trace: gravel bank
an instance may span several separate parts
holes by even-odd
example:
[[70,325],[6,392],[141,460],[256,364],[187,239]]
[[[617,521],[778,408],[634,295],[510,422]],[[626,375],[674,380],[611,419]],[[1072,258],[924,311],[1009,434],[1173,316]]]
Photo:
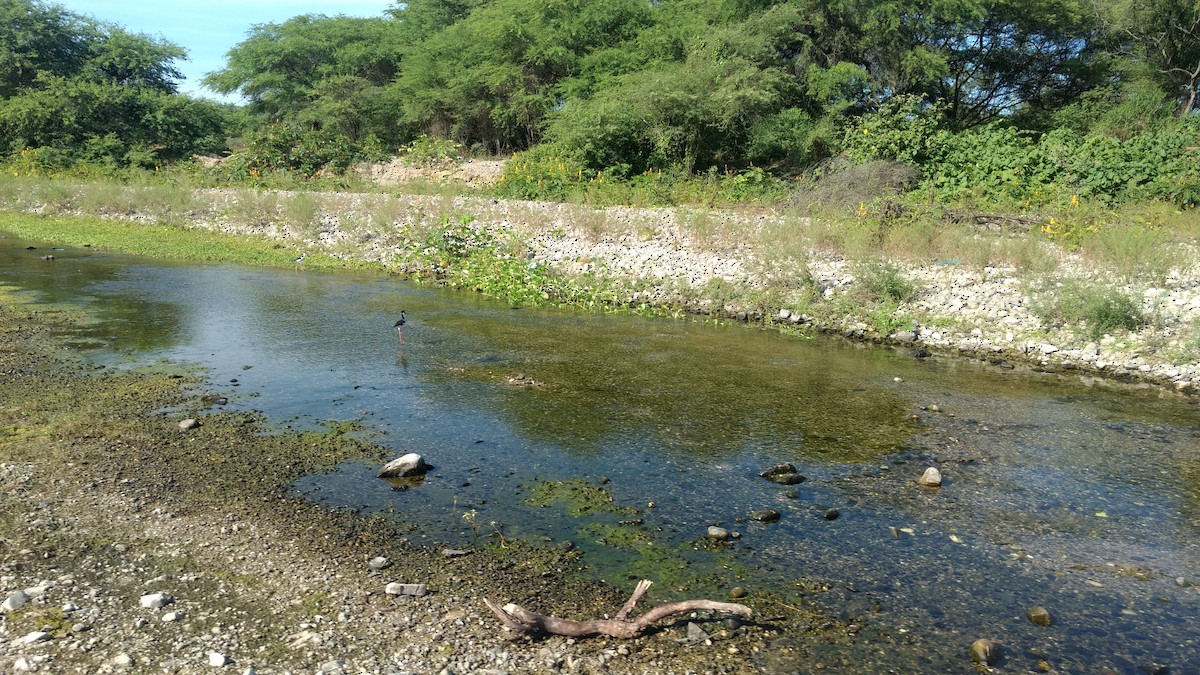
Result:
[[[1080,255],[1040,241],[1040,254],[1054,258],[1054,272],[1035,279],[1013,267],[973,267],[950,258],[927,265],[887,263],[916,287],[916,297],[893,312],[900,326],[879,330],[880,319],[854,300],[863,280],[864,265],[814,245],[798,254],[771,249],[782,241],[777,232],[791,228],[799,233],[809,225],[805,220],[764,213],[614,207],[600,211],[571,205],[461,197],[328,195],[318,219],[303,225],[289,224],[282,206],[257,222],[248,222],[227,206],[239,197],[230,191],[208,192],[209,209],[195,212],[194,224],[230,232],[263,234],[285,240],[300,249],[323,250],[339,256],[376,261],[404,272],[406,255],[422,245],[413,232],[428,232],[465,215],[510,244],[511,253],[547,265],[558,274],[610,280],[625,286],[629,305],[642,304],[781,326],[804,326],[853,338],[981,359],[1003,367],[1020,366],[1157,385],[1189,395],[1200,394],[1200,252],[1194,244],[1180,246],[1179,265],[1159,281],[1121,282]],[[1066,283],[1105,288],[1133,297],[1150,321],[1137,331],[1090,337],[1082,325],[1046,325],[1035,308]],[[1003,242],[1004,233],[980,233],[979,247]]]

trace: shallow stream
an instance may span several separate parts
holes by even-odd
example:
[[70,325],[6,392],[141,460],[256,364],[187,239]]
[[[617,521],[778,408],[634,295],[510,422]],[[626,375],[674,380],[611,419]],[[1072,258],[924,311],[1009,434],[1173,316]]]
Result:
[[[1174,673],[1200,669],[1200,407],[1170,394],[939,358],[919,360],[902,353],[822,338],[799,338],[748,327],[521,308],[378,276],[162,263],[82,249],[61,250],[0,234],[0,282],[39,301],[86,306],[95,319],[69,336],[88,357],[111,368],[173,363],[203,369],[210,390],[229,398],[223,409],[259,409],[278,429],[356,422],[364,435],[399,453],[420,452],[436,467],[423,481],[403,486],[374,478],[376,467],[354,462],[294,485],[302,497],[368,513],[395,514],[418,543],[465,548],[515,539],[580,549],[593,574],[624,588],[641,576],[658,581],[653,597],[724,596],[734,585],[822,607],[850,638],[821,645],[787,634],[779,641],[807,654],[804,664],[762,660],[765,670],[805,670],[818,661],[833,669],[962,670],[970,641],[985,636],[1004,644],[1004,669],[1037,670],[1040,660],[1059,672],[1136,672],[1168,665]],[[792,462],[806,481],[785,487],[757,476],[763,468]],[[931,465],[946,477],[940,490],[921,489],[913,482]],[[704,538],[710,524],[741,534],[725,545]],[[1025,618],[1035,605],[1048,609],[1054,623],[1043,628]],[[748,515],[766,507],[781,513],[778,522],[758,523]],[[401,345],[392,326],[403,308],[408,316]]]

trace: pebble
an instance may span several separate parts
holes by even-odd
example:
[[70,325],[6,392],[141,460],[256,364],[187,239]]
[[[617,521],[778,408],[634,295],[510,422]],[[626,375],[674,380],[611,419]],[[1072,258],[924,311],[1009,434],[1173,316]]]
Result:
[[839,510],[836,508],[831,508],[823,511],[823,517],[827,520],[831,521],[839,518],[840,514]]
[[388,567],[392,564],[388,558],[380,556],[371,559],[368,563],[368,567],[373,570],[381,570]]
[[738,599],[746,597],[748,595],[748,591],[744,588],[740,586],[736,586],[731,589],[729,593],[729,597],[733,599]]
[[427,585],[423,583],[406,583],[390,582],[385,588],[385,593],[389,595],[398,596],[402,595],[418,597],[422,597],[427,594]]
[[218,652],[208,652],[208,664],[212,667],[223,667],[231,663],[231,660],[226,656]]
[[111,663],[118,668],[128,668],[135,664],[134,660],[128,653],[120,653],[112,659]]
[[191,430],[200,426],[199,421],[193,418],[187,418],[178,422],[178,426],[181,430],[186,431]]
[[161,620],[164,622],[174,622],[180,620],[183,616],[181,612],[174,611],[166,613],[162,616]]

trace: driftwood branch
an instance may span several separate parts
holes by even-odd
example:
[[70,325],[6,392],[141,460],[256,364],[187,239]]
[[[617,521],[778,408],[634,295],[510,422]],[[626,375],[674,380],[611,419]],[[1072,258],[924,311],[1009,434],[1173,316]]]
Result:
[[512,603],[499,607],[485,597],[484,602],[508,629],[518,633],[531,634],[547,634],[577,637],[606,636],[616,638],[630,639],[639,637],[656,622],[668,616],[699,610],[709,610],[746,617],[752,616],[752,610],[747,606],[701,599],[672,602],[655,607],[636,619],[629,618],[637,603],[653,583],[648,580],[641,580],[629,599],[612,619],[596,619],[581,621],[564,619],[532,612]]

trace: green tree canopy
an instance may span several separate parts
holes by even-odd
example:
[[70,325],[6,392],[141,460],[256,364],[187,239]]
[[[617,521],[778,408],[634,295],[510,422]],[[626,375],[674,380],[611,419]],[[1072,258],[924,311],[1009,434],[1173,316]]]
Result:
[[180,73],[173,64],[187,55],[183,49],[169,42],[132,32],[66,11],[59,5],[31,0],[0,0],[0,152],[12,153],[27,148],[47,148],[64,163],[81,160],[118,164],[153,164],[221,147],[222,108],[210,102],[191,99],[175,93]]
[[215,91],[225,94],[240,93],[249,99],[251,109],[265,120],[295,123],[314,129],[331,128],[355,141],[372,134],[391,139],[397,138],[394,109],[397,104],[384,87],[396,76],[402,56],[401,29],[396,21],[383,18],[328,17],[321,15],[301,15],[280,24],[255,25],[247,39],[229,51],[226,67],[207,76],[203,83]]

